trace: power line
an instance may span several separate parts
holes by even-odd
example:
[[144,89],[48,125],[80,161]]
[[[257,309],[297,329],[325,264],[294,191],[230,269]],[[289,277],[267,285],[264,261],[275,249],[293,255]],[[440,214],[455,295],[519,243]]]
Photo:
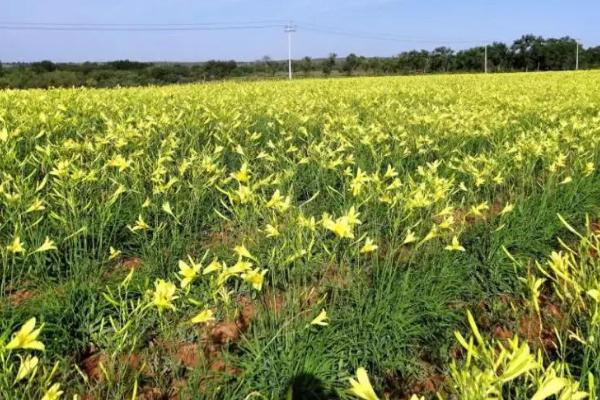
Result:
[[304,30],[316,32],[363,39],[374,40],[388,41],[406,43],[424,43],[428,44],[443,43],[462,43],[466,44],[492,42],[494,40],[464,40],[442,39],[425,39],[410,37],[406,37],[388,34],[353,31],[331,27],[324,26],[301,22],[298,26]]
[[214,31],[237,30],[252,30],[276,28],[281,28],[285,26],[281,24],[271,24],[269,25],[240,25],[218,26],[183,26],[147,27],[125,26],[121,27],[113,26],[110,27],[104,26],[34,26],[0,25],[0,30],[36,31],[81,31],[114,32],[141,32],[164,31]]
[[[131,32],[174,31],[214,31],[237,30],[253,30],[277,28],[286,28],[288,21],[274,19],[267,20],[236,22],[199,22],[177,23],[100,23],[90,22],[86,23],[76,22],[4,21],[0,21],[0,30],[35,31],[66,31]],[[355,31],[303,22],[295,27],[312,32],[370,40],[389,41],[403,43],[414,43],[431,44],[442,43],[467,44],[491,42],[493,40],[463,40],[441,39],[426,39],[393,35],[392,34]]]
[[29,21],[25,22],[5,21],[0,21],[0,25],[35,26],[54,26],[77,27],[180,27],[193,26],[236,25],[250,25],[273,24],[277,24],[282,26],[287,22],[284,20],[255,20],[251,21],[232,21],[210,22],[171,23],[99,23],[91,22],[85,23],[63,22],[35,22]]

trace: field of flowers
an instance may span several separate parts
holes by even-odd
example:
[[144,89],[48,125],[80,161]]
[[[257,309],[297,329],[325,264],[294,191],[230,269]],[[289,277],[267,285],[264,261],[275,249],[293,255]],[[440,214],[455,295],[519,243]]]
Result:
[[106,90],[82,89],[0,91],[0,399],[387,399],[594,399],[600,374],[600,110],[600,72],[565,72],[232,83]]

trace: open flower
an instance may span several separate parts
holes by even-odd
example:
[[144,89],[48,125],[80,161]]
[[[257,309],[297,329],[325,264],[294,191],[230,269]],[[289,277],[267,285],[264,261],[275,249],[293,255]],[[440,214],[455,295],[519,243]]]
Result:
[[243,257],[257,261],[256,260],[256,259],[243,244],[242,245],[238,245],[234,247],[234,252],[238,254],[241,257]]
[[44,243],[37,249],[33,252],[35,253],[48,252],[46,251],[56,250],[57,248],[54,241],[46,237]]
[[312,320],[310,324],[313,325],[326,326],[330,324],[327,322],[328,318],[326,311],[323,309],[318,315],[317,317]]
[[290,207],[291,203],[291,196],[285,196],[281,195],[280,191],[276,190],[273,194],[270,200],[266,203],[266,207],[276,210],[280,212],[284,212]]
[[265,228],[266,236],[267,237],[275,237],[280,235],[280,233],[277,228],[270,224],[267,224]]
[[476,205],[472,206],[470,209],[470,214],[476,217],[484,218],[485,216],[483,213],[488,210],[489,210],[489,206],[487,202],[488,201],[486,201]]
[[176,218],[175,214],[173,212],[169,202],[168,201],[164,203],[163,203],[161,207],[162,210],[167,214],[175,218]]
[[415,242],[417,239],[416,235],[409,229],[404,240],[402,244],[409,244]]
[[160,279],[155,282],[155,289],[153,293],[153,304],[161,311],[167,309],[175,310],[175,306],[172,302],[178,297],[174,295],[176,291],[176,287],[173,283]]
[[209,274],[226,268],[226,266],[218,261],[218,259],[214,259],[211,263],[209,263],[207,267],[202,271],[203,275]]
[[514,205],[510,203],[506,203],[506,204],[502,210],[501,210],[499,214],[502,215],[504,215],[513,211],[514,209]]
[[25,378],[35,371],[37,367],[39,361],[37,357],[33,356],[28,355],[25,359],[22,359],[14,382],[18,382]]
[[48,390],[44,395],[41,400],[57,400],[62,396],[63,392],[60,388],[60,384],[58,383],[54,383]]
[[107,168],[108,167],[112,167],[116,168],[120,171],[118,172],[122,172],[133,162],[130,160],[125,159],[122,155],[118,154],[106,163]]
[[335,233],[338,237],[343,238],[347,238],[351,239],[355,237],[352,230],[352,226],[346,217],[340,217],[334,221],[330,217],[326,216],[323,220],[322,225],[327,229]]
[[150,227],[144,220],[140,214],[138,217],[137,221],[136,219],[136,224],[132,227],[130,227],[128,226],[131,231],[134,232],[146,230],[150,229]]
[[230,175],[239,182],[242,183],[246,183],[248,182],[251,175],[251,173],[248,167],[247,163],[243,163],[239,171],[235,172]]
[[36,340],[40,333],[43,327],[43,325],[39,328],[35,330],[36,319],[35,317],[28,320],[13,337],[11,341],[6,345],[6,349],[10,350],[15,349],[28,349],[44,351],[45,347],[43,343],[37,340]]
[[461,245],[460,244],[457,236],[454,236],[450,245],[445,246],[445,250],[452,251],[460,251],[464,252],[465,250],[465,248]]
[[247,282],[250,283],[255,290],[260,291],[262,287],[264,281],[264,277],[267,271],[266,269],[261,271],[259,267],[257,269],[246,272],[241,275],[242,279]]
[[354,197],[358,196],[361,192],[364,184],[370,180],[368,179],[370,179],[366,173],[359,168],[357,169],[356,175],[353,179],[351,183],[351,190]]
[[110,245],[109,252],[109,256],[108,260],[112,260],[120,256],[122,253],[121,251],[116,249],[111,246]]
[[7,250],[12,253],[15,254],[20,253],[24,253],[25,249],[21,242],[20,237],[16,236],[11,244],[7,246]]
[[202,311],[194,317],[192,318],[191,322],[194,324],[201,324],[209,322],[215,320],[214,314],[212,310],[208,309]]
[[358,368],[356,372],[357,380],[350,378],[351,388],[348,390],[349,394],[364,400],[379,400],[370,382],[369,378],[365,369],[363,368]]
[[360,250],[360,253],[367,253],[375,251],[377,248],[378,250],[378,245],[374,244],[374,242],[371,238],[367,237],[365,240],[365,243]]
[[181,277],[181,288],[187,287],[198,275],[202,266],[200,264],[196,264],[189,256],[190,265],[184,261],[180,260],[178,263],[179,268],[179,272],[178,272]]

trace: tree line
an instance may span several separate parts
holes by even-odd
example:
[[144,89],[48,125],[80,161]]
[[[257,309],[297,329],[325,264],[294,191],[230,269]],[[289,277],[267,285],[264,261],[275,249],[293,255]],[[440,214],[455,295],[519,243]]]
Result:
[[[122,60],[104,63],[87,62],[83,63],[55,63],[48,61],[30,63],[0,64],[0,88],[39,88],[80,86],[97,87],[133,86],[185,83],[233,78],[255,78],[278,77],[287,74],[287,61],[278,61],[266,56],[255,62],[220,61],[216,60],[199,63],[156,63]],[[292,61],[295,76],[366,75],[390,75],[440,73],[479,72],[484,70],[485,47],[478,46],[456,51],[447,47],[439,47],[432,50],[420,50],[404,51],[393,57],[364,57],[352,53],[344,57],[339,57],[334,53],[323,59],[313,59],[309,57]],[[548,38],[532,35],[524,35],[510,44],[495,42],[487,46],[487,65],[490,72],[569,70],[575,69],[577,51],[579,54],[579,69],[600,68],[600,46],[584,48],[571,37]]]

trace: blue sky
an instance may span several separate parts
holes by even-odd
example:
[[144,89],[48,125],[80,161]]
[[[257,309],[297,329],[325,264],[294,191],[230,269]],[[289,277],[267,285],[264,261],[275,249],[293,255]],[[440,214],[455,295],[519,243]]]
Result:
[[[87,0],[0,0],[0,25],[9,22],[88,23],[137,23],[142,24],[223,22],[228,23],[292,19],[299,26],[293,40],[293,55],[297,58],[304,56],[321,57],[333,51],[343,56],[351,52],[363,55],[393,55],[403,50],[448,45],[454,48],[463,48],[493,40],[509,42],[526,32],[546,36],[570,36],[580,38],[585,46],[600,45],[600,1],[596,0],[375,0]],[[280,27],[262,30],[242,31],[79,32],[75,31],[26,31],[0,30],[0,58],[3,62],[40,60],[69,61],[128,59],[147,61],[191,61],[215,59],[255,60],[267,55],[275,59],[287,58],[287,39]],[[346,32],[399,37],[408,41],[377,40],[307,31],[308,24],[338,29]]]

